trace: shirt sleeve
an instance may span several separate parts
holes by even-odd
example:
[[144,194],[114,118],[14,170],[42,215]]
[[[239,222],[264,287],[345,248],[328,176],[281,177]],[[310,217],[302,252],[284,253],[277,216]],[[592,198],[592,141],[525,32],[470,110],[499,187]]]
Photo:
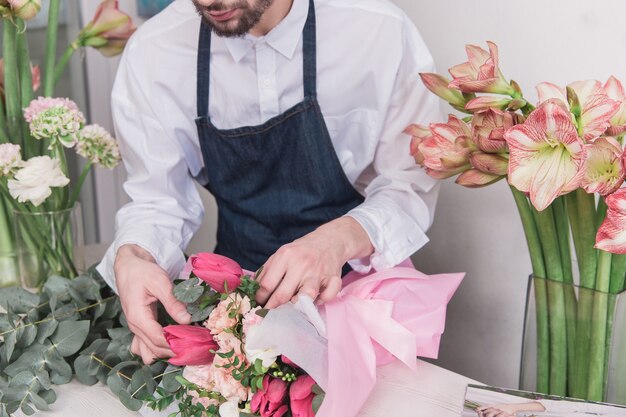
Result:
[[157,103],[149,96],[148,79],[143,81],[133,73],[133,68],[142,68],[141,63],[132,61],[139,52],[131,46],[127,50],[120,64],[112,94],[112,113],[123,162],[127,172],[127,179],[123,187],[132,201],[120,209],[116,215],[116,229],[115,240],[97,269],[111,287],[116,290],[113,265],[117,251],[124,244],[136,244],[149,252],[170,277],[175,277],[185,264],[183,251],[200,225],[204,212],[203,205],[189,170],[181,144],[177,139],[175,127],[168,127],[161,124],[154,106],[166,107],[162,99]]
[[410,137],[402,132],[411,123],[427,124],[440,120],[442,116],[437,97],[426,89],[419,78],[419,72],[435,72],[433,60],[417,29],[407,19],[403,32],[403,54],[390,97],[373,163],[373,167],[376,175],[366,188],[364,203],[347,213],[365,229],[375,249],[370,257],[350,261],[351,266],[358,272],[367,272],[372,268],[379,270],[389,268],[401,263],[428,242],[426,232],[432,223],[439,188],[438,181],[429,177],[415,162],[409,153]]

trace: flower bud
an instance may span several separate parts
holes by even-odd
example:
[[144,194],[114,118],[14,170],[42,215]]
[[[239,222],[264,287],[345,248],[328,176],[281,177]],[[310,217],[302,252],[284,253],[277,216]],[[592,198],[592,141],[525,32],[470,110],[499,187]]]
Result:
[[8,0],[8,2],[14,15],[24,20],[29,20],[35,17],[39,12],[41,8],[41,0]]
[[120,11],[119,8],[118,0],[104,0],[99,6],[92,21],[85,26],[79,35],[79,44],[82,46],[90,46],[99,50],[104,56],[113,56],[121,53],[130,37],[136,29],[130,16]]

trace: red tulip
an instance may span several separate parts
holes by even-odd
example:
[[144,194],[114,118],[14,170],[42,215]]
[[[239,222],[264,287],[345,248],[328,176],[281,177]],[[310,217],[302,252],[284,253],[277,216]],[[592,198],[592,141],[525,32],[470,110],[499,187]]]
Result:
[[216,291],[224,293],[226,284],[229,292],[233,290],[239,286],[243,272],[242,268],[233,260],[224,256],[212,253],[200,253],[190,257],[189,262],[193,273],[199,278],[205,282]]
[[201,365],[207,365],[212,363],[214,355],[211,350],[215,351],[219,348],[217,343],[214,341],[213,336],[209,330],[203,327],[188,325],[169,325],[164,328],[165,337],[170,349],[174,352],[175,356],[169,359],[169,363],[176,366]]
[[266,375],[263,380],[263,388],[255,393],[250,403],[251,409],[254,413],[260,413],[261,417],[281,417],[288,411],[288,407],[286,403],[287,387],[287,383],[279,379],[270,377],[269,375]]
[[290,391],[290,404],[293,417],[314,417],[315,415],[312,407],[312,403],[315,395],[312,391],[313,386],[315,385],[315,381],[309,375],[303,375],[298,377],[296,381],[291,384]]
[[92,21],[85,26],[79,35],[80,43],[83,46],[91,46],[97,49],[105,56],[113,56],[121,53],[130,37],[135,32],[136,28],[132,21],[131,17],[119,10],[118,0],[104,0],[97,9]]

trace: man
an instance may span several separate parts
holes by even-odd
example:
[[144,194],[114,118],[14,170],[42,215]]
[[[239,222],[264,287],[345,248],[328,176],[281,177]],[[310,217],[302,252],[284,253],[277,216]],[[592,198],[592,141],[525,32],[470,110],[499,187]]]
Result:
[[411,122],[425,123],[438,117],[438,100],[419,83],[418,72],[434,72],[432,59],[418,32],[405,15],[386,0],[178,0],[161,14],[144,24],[127,45],[117,76],[112,97],[113,114],[128,175],[125,189],[133,201],[118,212],[116,240],[99,269],[118,291],[130,328],[136,336],[131,349],[146,361],[171,355],[155,317],[155,304],[160,301],[172,317],[182,324],[190,321],[184,305],[174,299],[169,278],[176,276],[184,264],[183,251],[202,220],[203,209],[192,178],[205,185],[214,194],[219,208],[217,252],[235,259],[246,269],[255,270],[263,264],[258,301],[272,308],[304,293],[321,302],[329,301],[339,292],[345,263],[359,271],[388,268],[401,262],[426,243],[437,193],[436,183],[415,166],[409,154],[409,138],[401,132]]

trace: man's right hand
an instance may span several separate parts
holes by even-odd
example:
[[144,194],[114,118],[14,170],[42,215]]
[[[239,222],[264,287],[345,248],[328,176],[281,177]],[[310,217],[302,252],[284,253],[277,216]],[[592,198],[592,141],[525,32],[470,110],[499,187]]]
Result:
[[117,287],[122,307],[130,329],[135,335],[131,347],[131,352],[141,357],[144,363],[149,364],[153,362],[155,358],[164,358],[173,356],[163,335],[163,329],[157,321],[156,306],[158,301],[162,304],[170,316],[180,324],[189,324],[191,318],[184,304],[175,298],[172,291],[172,284],[166,272],[157,265],[153,257],[146,251],[137,245],[122,245],[117,252],[114,267]]

